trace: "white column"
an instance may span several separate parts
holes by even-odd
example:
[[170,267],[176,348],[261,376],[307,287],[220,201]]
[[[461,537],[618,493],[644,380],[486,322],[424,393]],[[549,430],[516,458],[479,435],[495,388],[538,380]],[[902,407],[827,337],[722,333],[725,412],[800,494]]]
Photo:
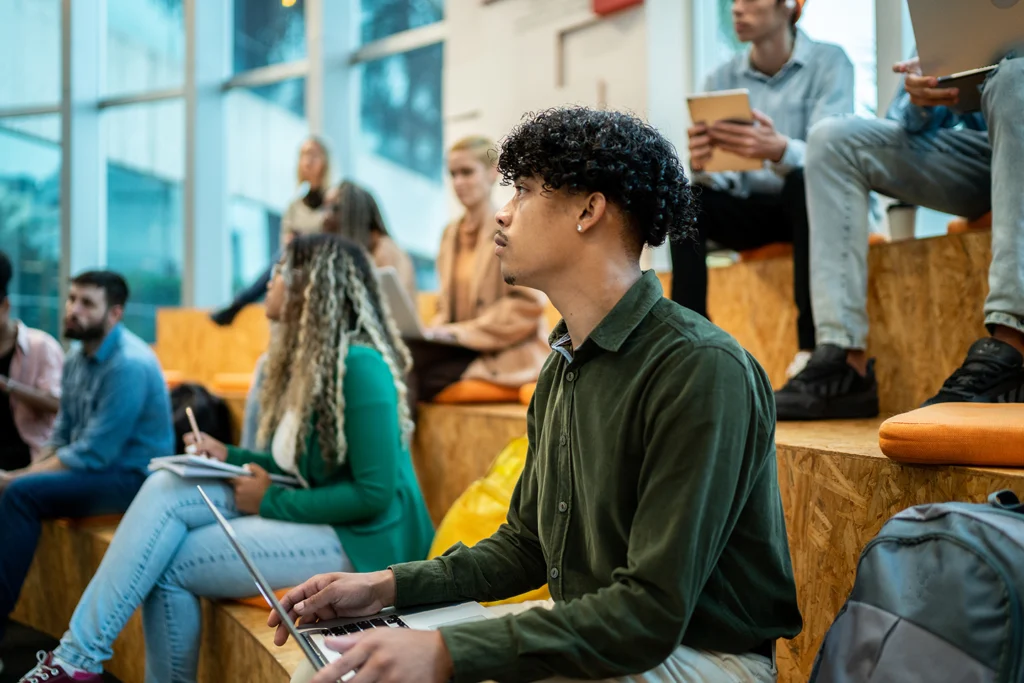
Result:
[[186,108],[184,210],[184,260],[182,302],[183,306],[212,307],[226,304],[230,296],[230,229],[227,205],[226,130],[223,84],[230,75],[231,2],[196,0],[184,0],[186,38],[185,104]]
[[[648,0],[645,4],[647,39],[648,120],[674,144],[682,159],[687,160],[688,138],[687,134],[688,120],[685,103],[687,94],[692,91],[694,57],[691,0]],[[660,271],[669,270],[670,260],[667,247],[662,247],[653,251],[644,261],[644,267],[652,267]]]
[[892,72],[891,65],[904,59],[911,46],[905,46],[906,35],[909,29],[911,44],[913,40],[913,35],[905,5],[905,0],[876,0],[876,47],[877,69],[878,107],[877,113],[879,117],[884,117],[896,91],[900,77]]
[[351,103],[352,83],[356,69],[350,65],[352,55],[358,46],[359,10],[357,0],[308,0],[305,4],[305,20],[309,69],[305,85],[307,118],[311,134],[323,137],[331,148],[333,162],[332,181],[354,177],[354,168],[353,137],[359,111]]
[[69,277],[84,270],[105,267],[107,254],[107,230],[106,211],[107,179],[100,113],[97,107],[106,73],[105,45],[106,21],[106,0],[94,0],[87,2],[62,0],[62,96],[61,103],[62,125],[61,207],[61,299],[66,298]]

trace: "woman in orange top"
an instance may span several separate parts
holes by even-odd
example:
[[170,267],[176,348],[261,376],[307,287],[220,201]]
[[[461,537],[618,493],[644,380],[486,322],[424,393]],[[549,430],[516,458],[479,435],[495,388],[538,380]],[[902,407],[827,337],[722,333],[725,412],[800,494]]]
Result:
[[437,269],[440,282],[437,313],[431,322],[427,337],[437,343],[406,340],[415,361],[412,381],[418,401],[429,401],[447,386],[462,379],[477,379],[512,388],[535,381],[550,350],[546,340],[548,331],[544,318],[545,297],[535,290],[511,286],[504,282],[494,250],[496,208],[491,201],[491,192],[498,178],[496,169],[497,153],[495,144],[487,138],[475,136],[458,141],[449,151],[448,166],[455,192],[466,213],[445,228],[437,259]]

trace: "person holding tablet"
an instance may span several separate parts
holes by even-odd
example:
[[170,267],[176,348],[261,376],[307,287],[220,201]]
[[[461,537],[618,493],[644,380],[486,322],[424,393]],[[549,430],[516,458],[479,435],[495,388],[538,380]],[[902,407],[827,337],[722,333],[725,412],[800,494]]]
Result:
[[[753,125],[723,122],[696,122],[689,131],[690,163],[696,183],[702,185],[695,243],[686,237],[671,244],[673,271],[672,299],[707,317],[706,243],[709,239],[724,247],[742,251],[778,242],[794,244],[794,290],[798,314],[799,353],[789,372],[795,375],[815,347],[808,270],[808,227],[803,171],[808,133],[814,124],[832,115],[854,113],[854,73],[852,63],[840,47],[815,41],[796,28],[804,0],[733,0],[732,15],[737,38],[751,47],[711,72],[704,86],[708,92],[739,89],[748,89],[754,118]],[[717,148],[750,159],[762,160],[763,167],[757,171],[704,173],[704,165]]]
[[775,394],[779,420],[868,418],[879,414],[878,383],[866,350],[868,331],[866,234],[869,228],[867,197],[873,190],[907,203],[974,219],[992,210],[992,257],[988,273],[989,291],[984,307],[984,322],[991,335],[975,341],[963,362],[926,403],[1024,403],[1024,203],[1019,187],[1024,161],[1024,128],[1019,120],[1024,106],[1024,59],[1010,54],[982,86],[982,111],[958,115],[959,89],[943,87],[935,77],[923,74],[917,57],[893,67],[905,76],[886,119],[832,118],[816,128],[808,143],[808,194],[812,233],[812,282],[818,346],[808,366]]
[[497,180],[495,143],[485,137],[473,136],[456,142],[449,152],[448,166],[455,192],[466,212],[444,230],[437,260],[437,269],[440,283],[437,315],[428,323],[427,338],[448,342],[444,344],[406,340],[415,360],[411,381],[415,383],[414,400],[428,402],[446,387],[462,379],[475,379],[515,388],[536,380],[550,350],[544,340],[547,330],[544,320],[545,297],[540,292],[516,286],[502,277],[493,244],[495,208],[491,201],[491,192]]
[[[203,479],[203,488],[255,556],[260,570],[276,589],[293,586],[315,572],[382,569],[392,563],[424,558],[432,541],[433,529],[414,474],[408,449],[411,427],[402,376],[410,360],[379,297],[373,270],[362,248],[335,235],[301,235],[289,244],[268,289],[266,315],[277,322],[262,390],[257,453],[227,446],[206,435],[185,437],[207,456],[250,469],[253,475],[231,481]],[[20,680],[98,682],[113,643],[133,612],[141,605],[146,638],[146,681],[196,681],[201,627],[200,597],[239,598],[253,595],[253,582],[195,487],[197,482],[162,470],[151,475],[122,520],[98,570],[77,607],[59,647]],[[303,484],[295,490],[271,483],[270,474],[290,474]]]

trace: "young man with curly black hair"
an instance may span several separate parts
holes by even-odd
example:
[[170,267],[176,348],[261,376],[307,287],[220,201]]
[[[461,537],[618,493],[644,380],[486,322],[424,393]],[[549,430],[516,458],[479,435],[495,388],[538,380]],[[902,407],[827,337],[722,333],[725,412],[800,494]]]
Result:
[[[794,636],[801,628],[776,471],[773,395],[764,371],[733,339],[698,315],[664,298],[658,278],[638,264],[642,249],[688,233],[693,223],[693,200],[674,148],[652,127],[627,114],[570,107],[531,115],[504,140],[498,170],[517,192],[497,215],[496,250],[506,280],[544,291],[564,317],[550,337],[553,352],[543,370],[528,415],[529,455],[503,527],[471,549],[459,544],[438,559],[394,566],[378,573],[319,575],[291,592],[282,602],[295,618],[368,615],[390,605],[400,608],[458,601],[497,601],[548,585],[554,602],[492,619],[443,627],[437,632],[384,629],[328,642],[342,654],[312,680],[325,683],[357,669],[353,682],[609,679],[634,681],[774,681],[774,640]],[[273,616],[280,643],[287,635]]]

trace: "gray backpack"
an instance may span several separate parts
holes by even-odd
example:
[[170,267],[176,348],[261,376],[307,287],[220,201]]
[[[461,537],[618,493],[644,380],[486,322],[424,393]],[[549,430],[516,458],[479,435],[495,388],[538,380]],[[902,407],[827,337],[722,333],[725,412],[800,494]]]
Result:
[[945,503],[912,507],[892,517],[862,551],[852,592],[827,633],[812,670],[810,683],[1024,683],[1024,506],[1012,492],[1004,491],[990,495],[988,504]]

